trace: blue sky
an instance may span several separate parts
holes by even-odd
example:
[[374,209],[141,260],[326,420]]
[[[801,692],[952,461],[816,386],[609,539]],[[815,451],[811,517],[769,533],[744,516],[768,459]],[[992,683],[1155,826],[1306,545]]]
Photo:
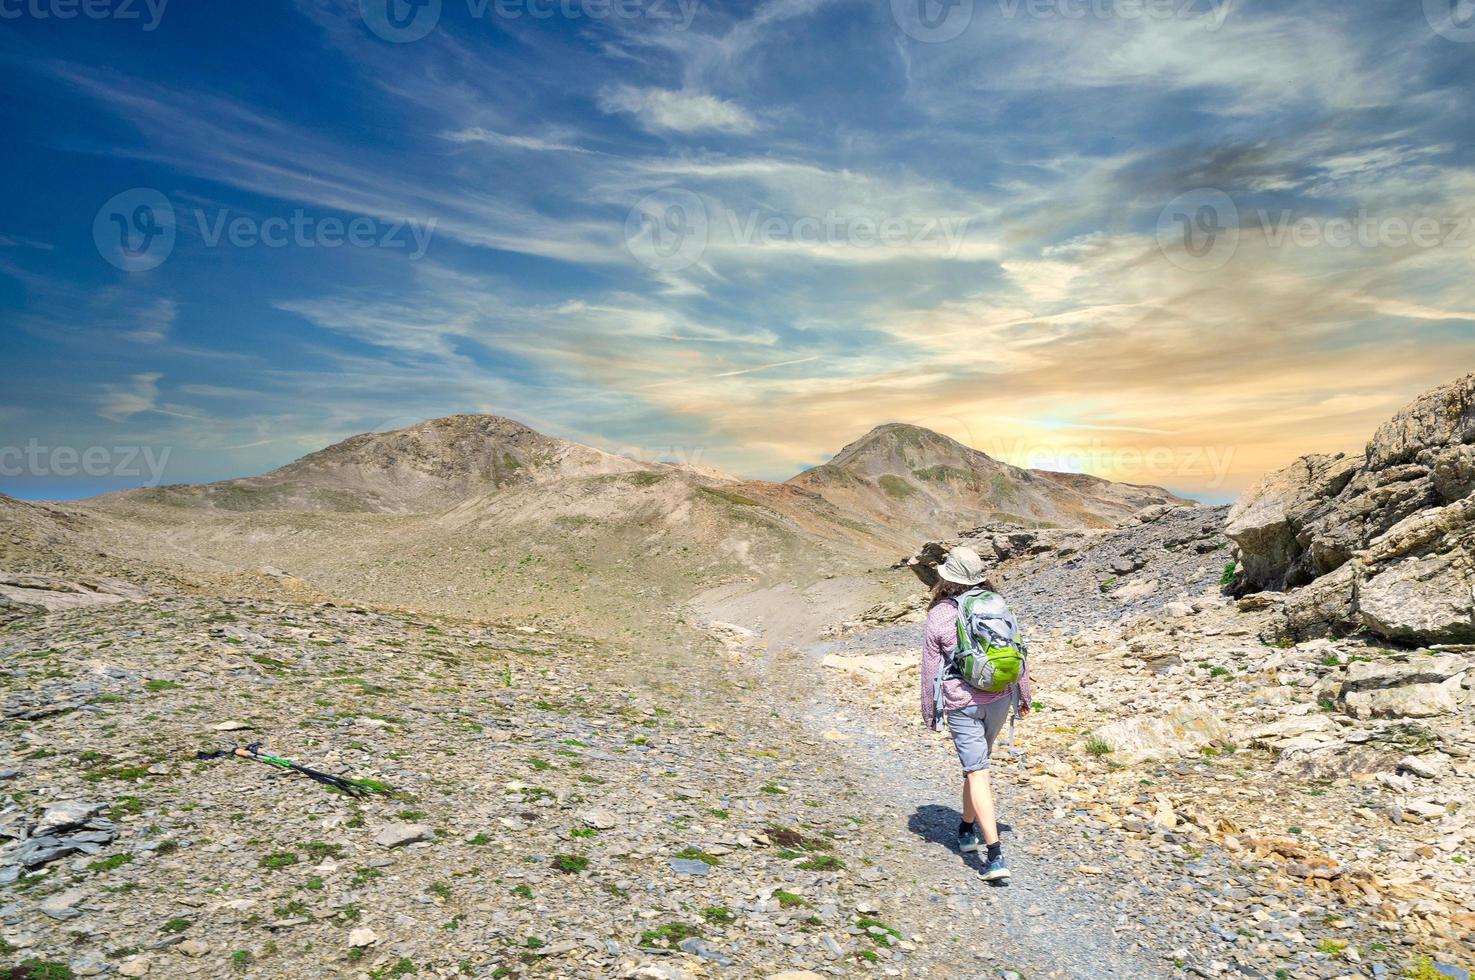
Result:
[[699,463],[754,477],[785,478],[885,420],[923,423],[1010,461],[1155,483],[1218,501],[1303,451],[1356,450],[1377,424],[1423,389],[1475,368],[1471,146],[1475,11],[1448,2],[1260,3],[1196,0],[921,0],[821,0],[725,4],[702,0],[309,0],[231,5],[105,0],[0,0],[6,202],[0,217],[0,490],[27,498],[76,497],[124,485],[213,479],[258,473],[353,433],[469,410],[510,415],[547,432],[634,455]]

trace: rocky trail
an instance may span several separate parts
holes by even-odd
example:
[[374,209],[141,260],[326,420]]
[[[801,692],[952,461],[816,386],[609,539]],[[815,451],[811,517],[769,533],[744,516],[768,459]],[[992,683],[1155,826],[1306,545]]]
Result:
[[[519,977],[814,980],[828,976],[1386,978],[1467,980],[1475,954],[1475,645],[1469,624],[1475,375],[1429,394],[1378,431],[1363,457],[1303,459],[1229,509],[1153,503],[1108,529],[996,522],[926,544],[903,563],[799,535],[754,497],[687,486],[709,511],[700,528],[729,550],[710,562],[656,512],[611,555],[609,527],[591,519],[568,524],[589,561],[555,562],[556,542],[454,525],[406,564],[396,539],[378,541],[393,564],[347,565],[319,538],[301,539],[326,574],[287,574],[269,535],[248,550],[220,523],[218,543],[246,567],[213,556],[198,567],[128,548],[139,533],[104,515],[0,500],[0,787],[0,980],[63,980],[81,976],[298,978]],[[1035,705],[993,771],[1014,879],[996,888],[953,848],[960,780],[949,740],[920,728],[917,641],[933,561],[959,543],[981,552],[1029,636]],[[363,799],[253,761],[196,754],[253,741],[311,767],[369,782]],[[638,471],[616,475],[622,496],[666,482]],[[334,518],[348,542],[383,525]]]

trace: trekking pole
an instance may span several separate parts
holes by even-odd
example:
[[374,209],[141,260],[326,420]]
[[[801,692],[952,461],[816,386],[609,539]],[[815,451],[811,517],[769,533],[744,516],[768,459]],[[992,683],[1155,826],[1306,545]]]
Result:
[[204,751],[197,752],[197,760],[209,760],[231,756],[256,761],[305,775],[318,782],[336,789],[356,798],[364,797],[376,791],[384,791],[384,787],[373,783],[322,772],[260,751],[261,742],[255,742],[243,747],[235,747],[208,752]]

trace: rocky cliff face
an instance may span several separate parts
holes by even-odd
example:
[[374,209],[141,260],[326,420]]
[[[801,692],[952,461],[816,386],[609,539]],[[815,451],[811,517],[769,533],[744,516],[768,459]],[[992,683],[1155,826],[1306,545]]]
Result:
[[1231,511],[1226,532],[1235,544],[1241,569],[1235,586],[1242,592],[1295,589],[1285,601],[1286,632],[1297,638],[1366,629],[1396,640],[1419,643],[1475,641],[1475,498],[1475,373],[1428,392],[1380,427],[1360,456],[1307,456],[1270,475],[1243,496]]

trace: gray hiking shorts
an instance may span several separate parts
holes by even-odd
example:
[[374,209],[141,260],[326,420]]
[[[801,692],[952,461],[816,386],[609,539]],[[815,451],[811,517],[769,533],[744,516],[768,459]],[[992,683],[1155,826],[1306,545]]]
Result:
[[983,705],[971,705],[961,709],[947,712],[948,727],[964,773],[968,773],[989,768],[992,748],[1008,718],[1010,707],[1010,698],[1004,697]]

